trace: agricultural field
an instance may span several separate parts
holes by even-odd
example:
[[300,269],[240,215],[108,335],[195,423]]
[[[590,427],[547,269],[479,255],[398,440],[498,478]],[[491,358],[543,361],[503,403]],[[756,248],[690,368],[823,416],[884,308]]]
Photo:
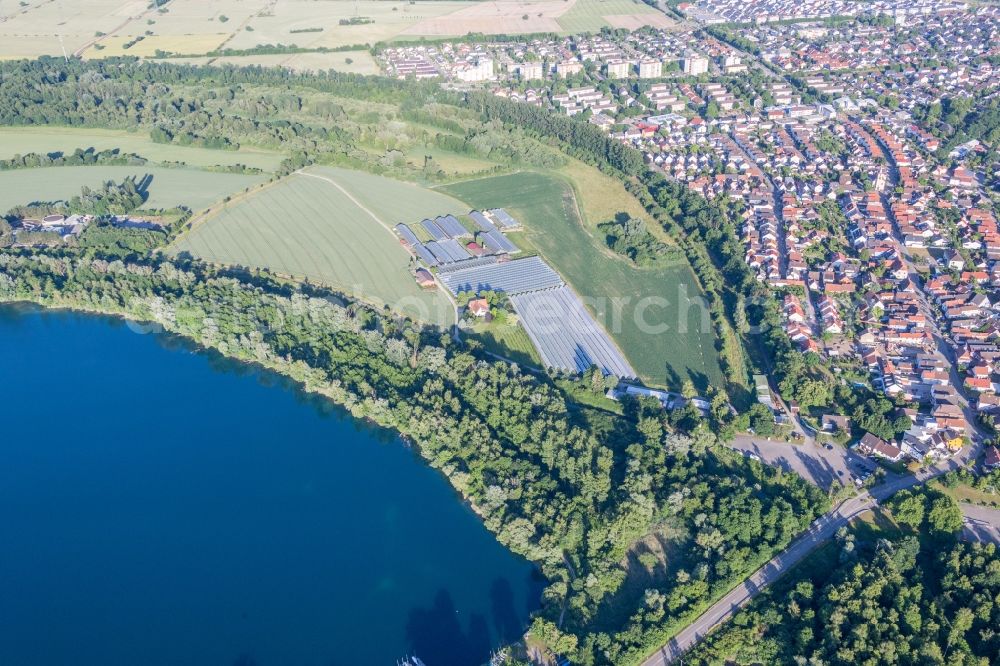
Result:
[[325,167],[313,167],[228,205],[197,224],[170,247],[174,253],[185,252],[218,263],[258,267],[328,285],[378,305],[387,305],[413,318],[444,325],[454,322],[454,308],[443,292],[421,290],[410,275],[411,258],[391,229],[392,224],[450,212],[464,212],[468,208],[457,200],[420,187],[361,172]]
[[437,191],[414,184],[382,177],[361,171],[332,167],[315,166],[308,169],[309,174],[333,180],[350,193],[360,205],[370,210],[381,220],[391,227],[400,222],[417,222],[426,217],[447,214],[463,214],[469,211],[470,207],[462,201]]
[[96,32],[108,32],[128,22],[130,16],[142,13],[148,3],[144,0],[90,0],[86,2],[63,0],[11,0],[0,4],[0,58],[32,58],[42,55],[61,55],[64,49],[70,55],[81,51],[94,40]]
[[523,327],[517,322],[495,320],[491,322],[475,322],[471,328],[471,337],[481,343],[486,351],[524,366],[541,367],[542,362],[535,348]]
[[195,167],[227,166],[241,164],[271,172],[277,168],[284,157],[281,153],[243,146],[239,151],[228,151],[155,143],[146,134],[114,130],[44,126],[25,127],[0,127],[0,159],[6,159],[18,154],[63,152],[71,153],[78,148],[86,149],[92,148],[98,151],[118,148],[124,153],[135,153],[153,162],[182,162]]
[[[253,30],[237,32],[226,46],[230,48],[249,48],[264,43],[281,43],[313,48],[322,47],[333,48],[358,44],[373,44],[380,41],[389,41],[428,20],[459,11],[479,3],[447,0],[420,0],[416,2],[381,0],[364,0],[337,2],[316,2],[312,0],[278,0],[270,3],[267,12],[256,14],[246,26]],[[371,23],[342,26],[338,21],[361,17],[371,19]],[[315,32],[291,32],[316,29],[323,28]]]
[[99,58],[123,56],[153,57],[160,51],[184,54],[201,54],[211,52],[220,47],[230,35],[224,33],[206,33],[204,34],[169,35],[143,35],[143,40],[135,41],[135,35],[127,34],[117,34],[101,38],[97,44],[86,49],[82,55],[86,58]]
[[454,153],[434,147],[414,146],[403,152],[408,162],[420,169],[423,165],[425,156],[430,156],[438,166],[449,177],[468,175],[472,175],[497,166],[497,164],[486,159],[468,155]]
[[[219,49],[250,49],[263,44],[282,44],[310,48],[333,48],[423,37],[461,36],[473,32],[493,34],[596,32],[605,27],[636,29],[641,26],[670,27],[675,23],[659,11],[637,0],[414,0],[345,0],[321,2],[314,0],[173,0],[158,10],[149,0],[14,0],[0,4],[0,59],[68,54],[92,58],[125,55],[153,58],[158,51],[197,56]],[[374,63],[362,50],[352,55],[341,53],[297,53],[294,57],[250,56],[243,64],[279,65],[298,70],[327,68],[371,74]],[[355,25],[340,25],[340,20],[364,20]]]
[[[598,234],[597,225],[613,220],[618,213],[625,213],[634,218],[643,219],[647,217],[646,211],[638,200],[627,191],[621,182],[603,173],[597,168],[574,159],[570,158],[565,166],[559,169],[558,173],[566,178],[572,185],[582,214],[584,226],[588,233]],[[671,242],[668,234],[663,230],[659,238],[666,242]],[[651,227],[650,231],[655,234],[658,230]]]
[[209,172],[195,169],[146,166],[91,166],[34,168],[0,172],[0,211],[6,211],[15,206],[41,201],[64,200],[78,194],[83,186],[96,188],[108,180],[119,182],[132,175],[138,179],[146,175],[151,176],[148,199],[145,206],[149,208],[170,208],[180,205],[188,206],[194,211],[203,210],[220,200],[266,180],[266,176]]
[[527,172],[466,181],[438,188],[479,208],[504,207],[525,224],[526,231],[510,236],[521,247],[538,251],[571,284],[595,317],[608,331],[644,381],[653,385],[679,388],[684,379],[690,378],[701,392],[709,385],[722,383],[712,327],[702,325],[702,309],[697,304],[699,290],[693,273],[686,262],[655,268],[638,268],[620,256],[609,253],[600,238],[585,231],[591,221],[582,221],[573,191],[568,183],[557,175]]
[[558,23],[563,33],[597,32],[606,27],[623,28],[633,30],[647,25],[659,28],[669,28],[675,23],[661,12],[639,0],[576,0],[569,9],[558,17]]

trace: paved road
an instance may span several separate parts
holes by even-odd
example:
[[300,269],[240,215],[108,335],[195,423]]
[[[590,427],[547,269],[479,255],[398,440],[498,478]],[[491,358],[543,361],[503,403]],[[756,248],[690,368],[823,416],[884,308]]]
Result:
[[935,477],[965,465],[979,454],[980,446],[967,447],[950,459],[912,474],[891,477],[872,489],[846,501],[818,519],[784,551],[717,602],[644,662],[642,666],[666,666],[689,650],[714,628],[723,623],[755,596],[811,553],[816,548],[833,537],[837,530],[859,515],[875,507],[898,491],[919,485]]
[[992,541],[1000,546],[1000,509],[962,503],[960,506],[964,515],[965,528],[964,533],[969,538],[983,542]]
[[847,525],[852,519],[876,506],[876,500],[866,492],[843,503],[835,510],[817,519],[804,534],[794,541],[789,547],[715,604],[693,623],[679,633],[666,645],[646,660],[643,666],[665,666],[683,654],[714,628],[726,620],[751,599],[809,554],[817,547],[832,537],[840,527]]

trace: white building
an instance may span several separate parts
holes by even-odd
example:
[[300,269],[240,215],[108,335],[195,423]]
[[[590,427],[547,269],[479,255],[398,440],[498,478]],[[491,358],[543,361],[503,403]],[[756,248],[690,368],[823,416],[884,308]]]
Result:
[[707,73],[709,63],[708,58],[701,56],[686,56],[682,61],[682,69],[685,74],[692,75],[697,75]]

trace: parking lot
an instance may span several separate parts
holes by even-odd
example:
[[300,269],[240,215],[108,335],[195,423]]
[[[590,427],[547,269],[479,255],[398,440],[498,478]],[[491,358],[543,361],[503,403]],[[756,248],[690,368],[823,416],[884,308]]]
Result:
[[854,478],[873,471],[878,467],[875,462],[854,454],[842,446],[835,444],[825,446],[808,439],[796,444],[778,440],[769,440],[765,438],[741,435],[736,437],[731,446],[737,450],[758,456],[762,462],[780,467],[785,470],[794,472],[825,490],[830,488],[835,479],[846,485],[852,483]]
[[967,504],[960,504],[964,517],[964,533],[969,538],[983,542],[993,542],[1000,545],[1000,509]]

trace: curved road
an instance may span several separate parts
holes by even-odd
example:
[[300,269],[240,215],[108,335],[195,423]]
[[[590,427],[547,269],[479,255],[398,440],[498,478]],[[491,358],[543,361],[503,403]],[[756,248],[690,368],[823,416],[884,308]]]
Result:
[[980,448],[978,444],[965,449],[954,457],[935,466],[921,470],[915,474],[893,478],[844,502],[819,518],[785,550],[714,604],[691,624],[644,661],[642,666],[666,666],[682,656],[712,630],[732,617],[740,608],[824,543],[832,538],[839,529],[861,514],[876,507],[879,503],[901,490],[918,485],[947,472],[960,467],[977,456]]

